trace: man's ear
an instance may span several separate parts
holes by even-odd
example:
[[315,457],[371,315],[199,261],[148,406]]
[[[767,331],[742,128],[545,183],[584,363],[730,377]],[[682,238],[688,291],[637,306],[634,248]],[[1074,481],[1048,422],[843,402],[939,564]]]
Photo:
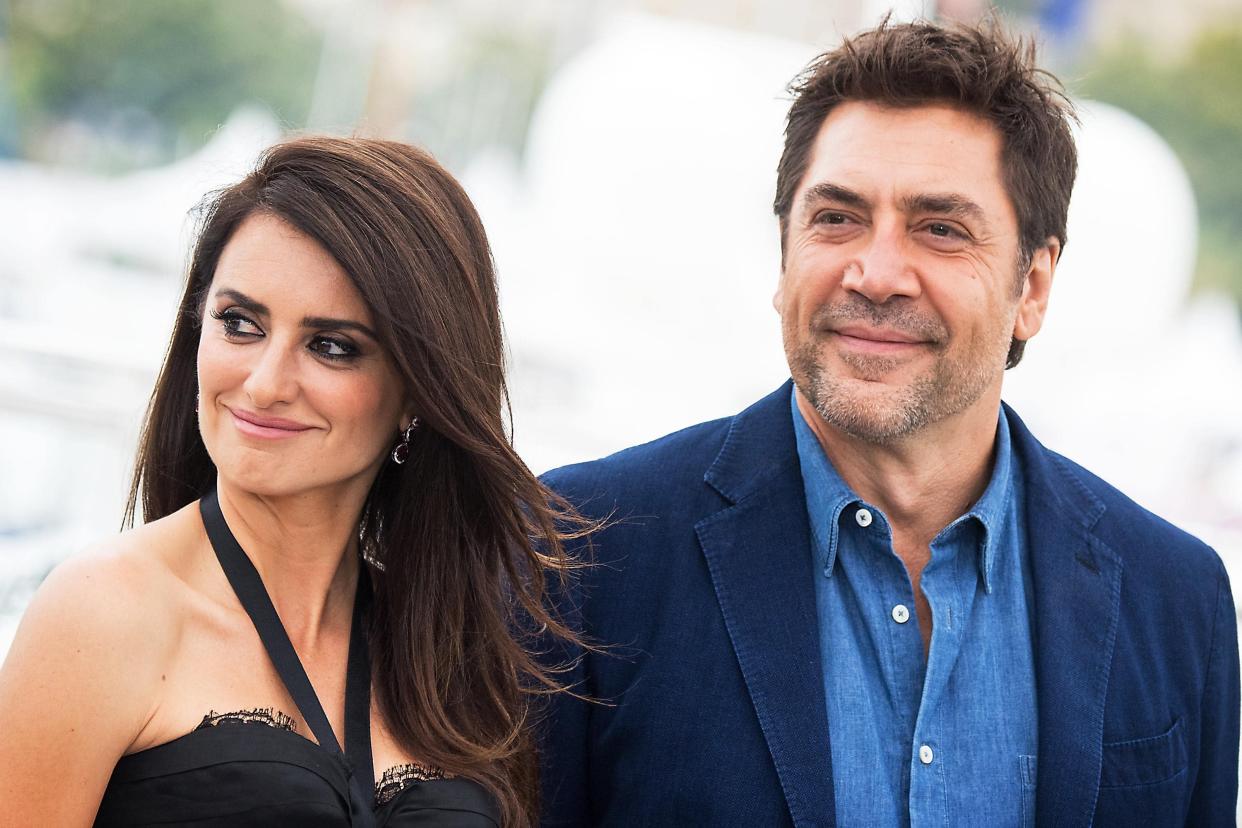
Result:
[[1038,333],[1042,326],[1047,307],[1055,271],[1060,253],[1060,241],[1055,237],[1049,237],[1043,246],[1033,251],[1032,257],[1023,281],[1022,293],[1019,299],[1018,310],[1014,325],[1013,338],[1025,341],[1030,339]]
[[776,291],[773,296],[772,303],[774,309],[780,314],[782,313],[785,272],[785,261],[787,220],[784,217],[779,220],[780,246],[780,266]]

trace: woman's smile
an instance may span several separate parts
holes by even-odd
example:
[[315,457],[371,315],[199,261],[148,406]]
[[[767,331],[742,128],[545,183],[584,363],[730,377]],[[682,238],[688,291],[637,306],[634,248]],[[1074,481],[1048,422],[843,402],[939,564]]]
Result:
[[225,406],[232,413],[233,422],[238,431],[247,436],[265,439],[286,439],[310,431],[312,427],[301,424],[294,421],[280,418],[262,416],[252,412],[229,408]]

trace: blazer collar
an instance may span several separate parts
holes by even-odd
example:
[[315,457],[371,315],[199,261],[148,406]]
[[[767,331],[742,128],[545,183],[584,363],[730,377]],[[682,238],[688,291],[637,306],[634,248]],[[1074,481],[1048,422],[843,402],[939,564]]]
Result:
[[1102,501],[1091,492],[1066,460],[1042,447],[1009,406],[1005,406],[1015,450],[1020,453],[1026,480],[1025,516],[1033,586],[1039,752],[1037,770],[1036,812],[1038,825],[1089,826],[1097,800],[1102,756],[1104,711],[1120,608],[1122,559],[1093,531],[1106,509]]
[[836,824],[828,727],[818,642],[818,629],[813,580],[813,552],[789,405],[790,382],[737,416],[704,480],[729,502],[725,508],[699,521],[696,529],[730,639],[795,826],[831,826]]
[[[795,825],[835,825],[828,724],[824,701],[813,582],[813,554],[788,399],[792,383],[787,383],[737,416],[704,481],[728,501],[727,507],[695,525],[729,635]],[[1102,756],[1104,709],[1120,609],[1122,559],[1093,531],[1106,509],[1064,459],[1042,447],[1011,408],[1004,406],[1014,450],[1020,454],[1025,478],[1025,512],[1034,598],[1033,613],[1039,731],[1036,804],[1038,825],[1090,825],[1097,797]]]
[[725,440],[713,463],[705,473],[704,480],[729,502],[735,504],[777,482],[786,482],[792,467],[795,477],[799,474],[795,439],[789,409],[789,398],[794,384],[789,379],[778,389],[735,416]]

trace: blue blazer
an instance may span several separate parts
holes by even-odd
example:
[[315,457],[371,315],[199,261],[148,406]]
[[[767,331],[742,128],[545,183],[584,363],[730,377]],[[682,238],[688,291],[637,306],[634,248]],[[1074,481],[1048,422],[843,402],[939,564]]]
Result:
[[[596,564],[564,598],[566,617],[610,653],[563,653],[581,656],[569,678],[595,702],[555,697],[543,723],[544,825],[677,826],[834,826],[834,795],[813,583],[811,541],[786,385],[735,417],[705,423],[598,461],[557,469],[544,480],[590,517],[612,516],[612,523],[593,538]],[[1004,408],[1024,472],[1033,583],[1039,739],[1035,823],[1040,826],[1234,825],[1238,779],[1239,675],[1236,620],[1229,584],[1220,560],[1208,546],[1146,511],[1098,478],[1039,444],[1009,407]]]

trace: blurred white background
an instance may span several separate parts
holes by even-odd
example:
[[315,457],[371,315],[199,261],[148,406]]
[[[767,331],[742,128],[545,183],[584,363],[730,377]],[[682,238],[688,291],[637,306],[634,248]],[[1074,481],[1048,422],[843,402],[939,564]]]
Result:
[[[787,378],[771,296],[778,276],[778,237],[770,207],[789,80],[815,55],[885,14],[971,18],[981,11],[975,2],[604,0],[370,0],[222,0],[218,3],[62,0],[12,0],[0,6],[0,395],[0,656],[32,591],[57,561],[119,526],[138,425],[170,329],[199,197],[242,176],[261,149],[293,130],[391,137],[426,145],[459,176],[479,207],[495,247],[510,345],[516,446],[536,471],[601,454],[743,408]],[[1242,10],[1238,0],[1164,3],[1153,0],[1017,0],[999,5],[1014,26],[1034,31],[1082,107],[1081,173],[1047,327],[1007,379],[1007,395],[1041,439],[1217,547],[1237,582],[1242,575],[1242,177],[1232,160],[1242,139]]]

